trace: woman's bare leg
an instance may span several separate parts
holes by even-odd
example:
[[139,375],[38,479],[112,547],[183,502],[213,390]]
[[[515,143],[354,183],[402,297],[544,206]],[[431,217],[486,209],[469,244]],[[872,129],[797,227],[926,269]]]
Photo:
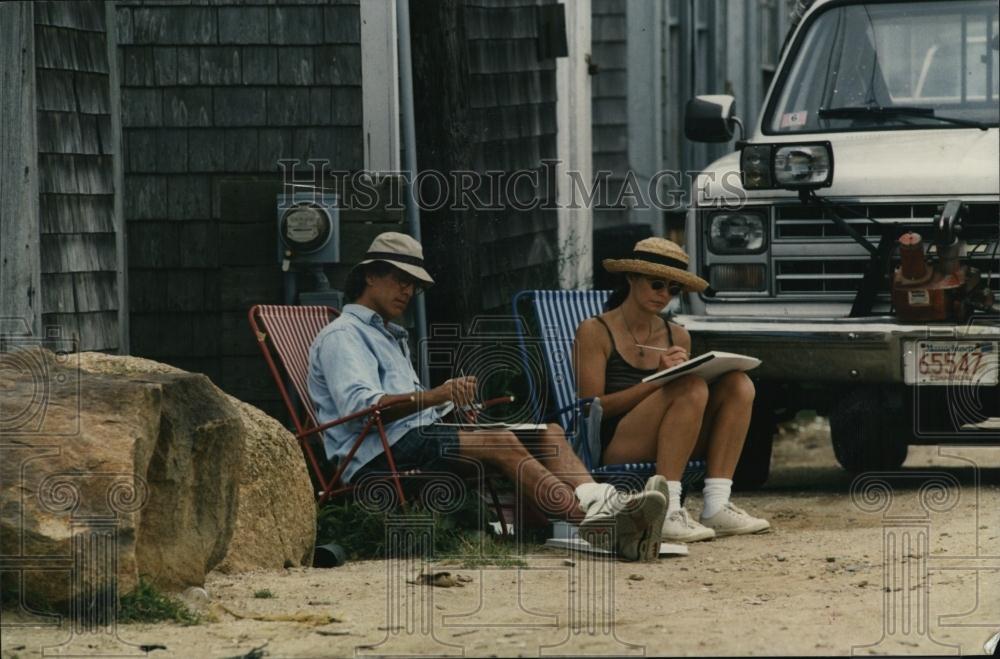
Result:
[[615,434],[604,453],[603,462],[611,464],[656,461],[657,472],[672,481],[679,481],[697,442],[709,396],[708,387],[702,378],[695,376],[685,376],[667,384],[643,400],[621,419]]
[[693,455],[707,458],[707,478],[732,478],[739,460],[749,428],[755,391],[754,384],[744,372],[731,372],[722,376],[710,386],[708,403],[706,407],[700,436]]

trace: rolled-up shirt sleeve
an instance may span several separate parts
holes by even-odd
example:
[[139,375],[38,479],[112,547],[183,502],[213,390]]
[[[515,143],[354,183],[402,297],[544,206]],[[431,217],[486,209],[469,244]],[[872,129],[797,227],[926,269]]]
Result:
[[344,417],[376,404],[386,394],[379,379],[379,362],[371,349],[361,337],[349,327],[332,332],[326,336],[320,347],[319,353],[320,365],[330,391],[331,396]]

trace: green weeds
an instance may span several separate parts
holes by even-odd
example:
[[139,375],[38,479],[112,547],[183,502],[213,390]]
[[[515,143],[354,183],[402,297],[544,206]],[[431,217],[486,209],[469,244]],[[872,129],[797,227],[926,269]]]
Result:
[[[489,518],[479,497],[475,496],[461,505],[458,510],[448,515],[430,511],[418,501],[389,513],[373,513],[352,501],[343,501],[328,505],[319,511],[317,525],[317,545],[335,542],[342,546],[350,559],[377,559],[392,556],[421,554],[431,560],[441,560],[467,568],[486,566],[526,566],[525,562],[517,552],[515,544],[480,529]],[[393,534],[397,541],[410,543],[387,550],[388,528],[407,527],[407,521],[413,521],[413,529],[426,529],[429,523],[433,547],[422,546],[421,534]]]
[[186,607],[183,603],[159,591],[156,587],[144,580],[140,580],[139,584],[134,591],[120,598],[118,621],[124,623],[147,623],[167,621],[173,621],[183,625],[195,625],[201,622],[200,616]]

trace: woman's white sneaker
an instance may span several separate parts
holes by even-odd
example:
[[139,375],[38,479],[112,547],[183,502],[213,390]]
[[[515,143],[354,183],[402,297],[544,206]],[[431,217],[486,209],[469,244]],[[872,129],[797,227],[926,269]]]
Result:
[[754,517],[731,503],[727,503],[724,507],[710,518],[701,517],[700,522],[705,526],[714,530],[717,537],[745,534],[761,533],[770,530],[770,525],[767,520]]
[[668,514],[663,522],[661,536],[663,541],[687,543],[708,540],[716,537],[716,532],[692,519],[685,508],[681,508]]
[[[666,542],[680,542],[685,543],[712,539],[716,535],[713,530],[703,526],[691,518],[687,511],[683,507],[664,516],[660,523],[662,540]],[[648,479],[645,485],[645,491],[659,491],[669,501],[669,490],[666,478],[661,475],[654,475]]]

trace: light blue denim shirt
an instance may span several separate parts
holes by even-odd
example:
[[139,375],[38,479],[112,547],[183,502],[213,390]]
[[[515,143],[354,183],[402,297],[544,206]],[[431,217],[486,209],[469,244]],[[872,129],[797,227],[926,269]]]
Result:
[[[402,394],[424,390],[411,362],[406,330],[393,323],[384,323],[380,315],[363,305],[349,304],[344,306],[340,316],[320,331],[310,348],[308,386],[320,424],[354,413],[375,404],[384,395]],[[340,460],[346,456],[363,427],[366,418],[361,418],[327,429],[324,434],[324,444],[328,457]],[[410,430],[434,423],[442,416],[438,408],[428,408],[384,425],[390,447]],[[344,471],[344,479],[349,482],[358,469],[383,452],[377,429],[373,427]]]

